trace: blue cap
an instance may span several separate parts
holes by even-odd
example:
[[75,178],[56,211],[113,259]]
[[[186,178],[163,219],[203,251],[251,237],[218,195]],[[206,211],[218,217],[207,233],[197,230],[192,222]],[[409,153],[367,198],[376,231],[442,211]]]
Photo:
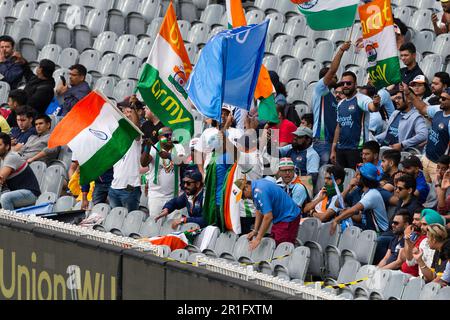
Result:
[[189,169],[185,171],[184,178],[188,178],[193,180],[197,182],[201,182],[203,178],[201,173],[197,170],[199,169],[193,169],[189,168]]
[[380,173],[378,169],[374,164],[370,163],[366,163],[359,167],[360,174],[365,178],[374,181],[379,181],[381,177]]

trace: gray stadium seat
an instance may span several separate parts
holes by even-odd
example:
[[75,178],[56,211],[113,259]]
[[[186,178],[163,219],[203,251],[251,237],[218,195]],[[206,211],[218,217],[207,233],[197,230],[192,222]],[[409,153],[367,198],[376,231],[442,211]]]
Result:
[[280,60],[281,60],[278,56],[272,55],[268,55],[263,58],[263,63],[268,70],[270,71],[274,71],[278,73],[278,70],[280,66]]
[[306,20],[304,16],[302,15],[297,15],[292,17],[288,20],[287,21],[284,26],[284,33],[292,36],[296,38],[297,39],[304,36],[306,32]]
[[257,0],[254,2],[254,6],[259,9],[263,11],[272,11],[274,10],[276,1],[274,0]]
[[[433,44],[433,52],[440,55],[445,59],[449,58],[450,53],[450,49],[449,51],[450,45],[450,34],[448,33],[447,33],[437,36]],[[423,33],[424,31],[420,32]]]
[[115,78],[113,77],[100,77],[95,84],[94,89],[96,89],[100,91],[105,95],[108,97],[113,97],[113,93],[116,82]]
[[304,95],[305,87],[306,86],[303,80],[301,80],[295,79],[297,80],[292,80],[288,82],[286,86],[287,96],[287,101],[288,103],[292,103],[296,101],[302,101]]
[[437,300],[450,300],[450,287],[444,287],[440,289],[436,297],[434,298]]
[[272,259],[273,254],[276,248],[276,244],[274,239],[272,238],[266,237],[262,239],[260,244],[255,250],[251,251],[251,254],[250,259],[255,263]]
[[161,8],[160,4],[160,0],[144,0],[141,5],[139,9],[139,11],[142,15],[143,16],[146,23],[148,24],[155,18],[159,16]]
[[179,29],[183,39],[187,39],[188,37],[189,31],[191,27],[191,23],[189,21],[183,20],[179,20],[177,21]]
[[274,270],[274,276],[284,278],[283,273],[288,275],[291,280],[296,279],[302,282],[304,281],[307,271],[309,267],[310,257],[310,252],[309,247],[301,246],[294,249],[292,256],[288,263],[287,268],[280,265],[276,266]]
[[[148,26],[146,34],[150,36],[156,38],[157,34],[158,35],[160,27],[162,23],[163,19],[162,17],[156,17]],[[182,38],[185,40],[188,40],[186,39]]]
[[171,248],[169,246],[165,245],[160,245],[157,247],[161,248],[162,257],[166,257],[165,258],[169,257],[169,256],[171,252]]
[[300,79],[304,80],[308,85],[312,82],[314,81],[318,81],[319,79],[319,72],[322,67],[321,63],[313,61],[307,61],[303,66],[300,73]]
[[424,287],[425,283],[423,279],[419,277],[411,277],[407,283],[403,291],[401,298],[401,300],[418,300],[421,294],[422,288]]
[[[273,260],[268,264],[272,267],[270,268],[273,269],[278,265],[281,265],[287,267],[287,264],[288,265],[292,255],[295,248],[293,244],[289,242],[283,242],[278,245],[275,250],[273,254]],[[265,265],[261,264],[260,267]],[[284,256],[287,256],[283,258],[280,258]]]
[[122,227],[125,217],[128,212],[129,211],[125,208],[121,207],[116,207],[111,210],[106,216],[101,225],[94,225],[93,229],[96,230],[105,231],[103,232],[108,232],[113,229],[119,229]]
[[180,4],[180,11],[181,11],[179,15],[183,20],[187,20],[191,22],[195,21],[199,19],[197,12],[197,8],[195,6],[192,2],[182,1]]
[[65,48],[61,53],[57,62],[58,65],[63,68],[68,68],[73,65],[77,63],[79,56],[79,51],[73,48]]
[[141,14],[137,12],[133,12],[129,14],[128,15],[126,21],[126,33],[130,34],[137,35],[145,34],[146,30],[145,20]]
[[[59,68],[61,69],[57,69],[53,74],[53,79],[54,79],[56,84],[59,84],[57,83],[61,82],[60,76],[63,76],[66,80],[66,82],[69,81],[69,70],[65,68]],[[52,120],[52,124],[53,126],[53,122]]]
[[419,8],[417,4],[417,0],[397,0],[397,6],[400,7],[408,7],[412,8],[417,9]]
[[309,84],[308,85],[305,81],[305,84],[307,84],[307,86],[304,94],[303,101],[308,102],[310,102],[311,101],[315,86],[317,82],[313,82]]
[[279,12],[283,14],[292,13],[298,13],[298,10],[297,5],[296,5],[290,1],[274,1],[275,3],[275,9]]
[[434,74],[439,71],[441,71],[442,67],[444,64],[444,60],[442,56],[437,54],[431,54],[426,56],[425,56],[422,62],[421,62],[420,66],[422,70],[425,75],[429,80],[433,78]]
[[293,37],[288,35],[281,35],[277,37],[276,38],[271,45],[270,50],[271,53],[278,56],[282,58],[286,56],[291,56],[291,52],[295,41]]
[[124,236],[130,237],[138,234],[142,224],[145,218],[145,213],[139,210],[135,210],[135,211],[128,212],[126,216],[125,217],[123,224],[120,230]]
[[238,237],[235,233],[228,231],[227,232],[221,233],[217,239],[215,244],[214,249],[206,249],[202,252],[204,253],[208,256],[217,257],[219,257],[224,253],[231,255]]
[[125,17],[124,16],[121,11],[120,11],[116,9],[112,9],[108,11],[107,30],[111,31],[115,33],[119,36],[123,34],[124,34],[126,27]]
[[10,16],[12,12],[14,7],[14,3],[13,0],[1,0],[0,3],[0,17],[3,18]]
[[124,98],[133,94],[133,92],[136,86],[137,82],[134,80],[121,80],[115,87],[113,95],[117,102],[123,101]]
[[161,226],[160,225],[160,224],[155,222],[153,217],[148,217],[141,226],[139,231],[138,234],[142,237],[151,238],[159,235]]
[[339,242],[338,247],[341,251],[346,249],[350,250],[354,250],[355,247],[358,240],[359,234],[363,231],[359,228],[355,226],[351,226],[347,228],[346,228],[344,232],[342,234]]
[[209,25],[209,26],[213,26],[220,23],[222,16],[225,12],[225,9],[223,5],[217,4],[209,4],[202,13],[200,18],[200,22],[201,21]]
[[58,7],[58,6],[52,3],[44,2],[39,5],[34,15],[34,18],[40,21],[44,21],[47,22],[52,25],[57,22],[59,12]]
[[17,42],[24,38],[29,38],[31,33],[31,20],[27,19],[17,19],[13,24],[10,30],[9,31],[9,35]]
[[253,9],[245,14],[246,20],[248,25],[253,24],[259,24],[264,21],[265,17],[265,15],[263,11],[257,9]]
[[434,31],[431,19],[431,14],[433,13],[429,10],[427,9],[422,9],[414,12],[411,22],[408,26],[413,28],[413,29],[421,31],[423,30],[427,30]]
[[95,205],[92,207],[90,215],[94,214],[98,214],[103,216],[104,218],[111,210],[111,209],[109,205],[105,203],[99,203]]
[[52,25],[45,21],[40,21],[36,22],[31,31],[30,35],[31,41],[32,39],[37,50],[41,50],[43,48],[51,42],[52,30]]
[[54,34],[54,38],[53,42],[63,48],[66,48],[71,46],[72,40],[72,33],[64,22],[58,22],[53,25]]
[[300,60],[295,58],[287,58],[281,65],[279,73],[280,81],[285,84],[291,80],[298,79],[302,64]]
[[[201,232],[201,233],[195,236],[194,239],[193,244],[189,244],[185,249],[192,253],[198,252],[201,252],[201,249],[204,238],[208,228],[204,228]],[[212,230],[212,237],[211,235],[210,241],[206,246],[206,248],[202,251],[209,250],[213,250],[216,244],[218,238],[220,234],[220,229],[217,227],[211,227],[215,229]],[[186,231],[192,229],[200,229],[199,225],[195,223],[188,223],[181,226],[180,231]]]
[[120,56],[116,53],[108,53],[103,56],[98,66],[98,72],[104,76],[116,76],[117,78],[118,69],[120,62]]
[[377,235],[375,231],[369,230],[365,230],[359,234],[355,251],[357,258],[357,260],[363,264],[370,264],[372,263],[375,252],[377,241]]
[[75,28],[76,26],[81,25],[84,23],[85,17],[85,13],[86,9],[83,7],[78,6],[74,5],[72,5],[68,7],[66,12],[64,18],[63,22],[66,24],[68,29],[71,30]]
[[326,222],[328,223],[323,223],[321,224],[319,229],[317,241],[321,246],[323,250],[328,246],[337,246],[338,244],[341,231],[340,229],[340,225],[336,228],[336,232],[332,235],[330,235],[330,231],[332,223],[330,222]]
[[90,49],[81,53],[80,57],[79,58],[79,63],[85,66],[88,71],[98,71],[101,54],[100,52],[94,49]]
[[122,56],[124,56],[128,54],[133,54],[134,49],[137,43],[137,37],[134,35],[129,34],[125,34],[125,35],[120,36],[117,41],[116,44],[114,51],[118,54]]
[[28,0],[25,0],[17,2],[12,13],[12,16],[18,19],[28,19],[33,18],[36,11],[36,5],[35,1]]
[[35,205],[38,205],[46,203],[54,203],[56,202],[58,197],[57,196],[55,193],[51,192],[43,192],[38,198]]
[[135,79],[137,80],[139,75],[138,74],[139,68],[141,64],[141,59],[140,59],[136,57],[129,56],[129,57],[124,58],[120,63],[117,74],[121,79]]
[[127,16],[130,12],[138,12],[139,6],[141,1],[131,0],[123,0],[119,1],[116,1],[114,8],[120,11],[123,15],[123,16]]
[[317,241],[318,237],[319,229],[321,222],[319,219],[315,218],[307,218],[303,220],[303,221],[300,225],[297,237],[297,239],[302,245],[307,241]]
[[94,42],[93,47],[95,49],[101,53],[101,55],[108,52],[113,52],[114,50],[117,39],[117,35],[114,32],[110,31],[106,31],[104,32],[103,32],[98,36]]
[[249,248],[249,240],[248,240],[246,235],[241,235],[236,242],[235,246],[234,247],[233,254],[234,260],[241,262],[250,262],[251,260],[250,261],[251,252]]
[[414,41],[414,43],[417,49],[417,51],[423,54],[432,52],[433,45],[435,37],[435,33],[431,31],[427,30],[423,31],[415,34]]
[[59,196],[61,192],[62,187],[65,173],[63,167],[61,166],[49,166],[46,170],[41,191],[44,192],[52,192]]
[[89,11],[85,18],[84,25],[88,28],[90,32],[93,37],[96,37],[104,31],[106,27],[107,21],[107,12],[103,10],[94,9]]
[[74,47],[80,52],[84,51],[84,50],[92,48],[92,37],[90,32],[88,28],[84,25],[78,25],[74,27],[73,32],[73,41],[72,46]]
[[198,52],[199,51],[197,45],[192,43],[185,43],[185,47],[190,61],[191,61],[192,64]]
[[174,260],[185,262],[187,261],[189,254],[190,253],[186,250],[184,249],[179,249],[172,251],[169,256],[169,258],[176,259]]
[[283,29],[285,21],[284,15],[281,15],[283,14],[277,12],[273,12],[273,13],[268,14],[265,19],[270,20],[267,33],[267,37],[266,41],[271,41],[275,36],[283,31]]
[[303,61],[306,59],[313,59],[313,57],[314,45],[315,45],[313,40],[306,38],[300,38],[300,39],[296,41],[294,46],[292,50],[292,55],[297,58]]
[[45,172],[45,171],[47,168],[47,166],[45,162],[41,161],[35,161],[30,164],[30,167],[33,171],[38,181],[40,188],[42,188],[42,184]]
[[114,0],[89,0],[88,6],[91,7],[95,8],[99,10],[103,10],[107,11],[113,8],[114,4]]
[[220,25],[216,25],[210,32],[208,37],[208,41],[213,37],[224,30],[226,30],[226,28],[224,26]]
[[67,211],[71,211],[75,203],[75,198],[72,196],[64,196],[57,199],[57,200],[54,207],[53,208],[53,212],[60,212]]
[[139,40],[135,47],[133,54],[137,57],[141,59],[145,59],[148,58],[149,54],[150,54],[154,39],[155,38],[149,37],[143,37],[143,38]]
[[30,62],[37,61],[38,51],[34,43],[31,39],[27,38],[23,38],[25,39],[21,39],[17,45],[19,50],[24,58],[26,60]]
[[419,300],[435,300],[438,294],[440,289],[441,289],[441,285],[439,283],[431,282],[429,283],[427,283],[422,289],[419,298]]
[[188,39],[185,39],[191,43],[197,44],[203,44],[207,42],[209,31],[210,33],[210,26],[204,23],[200,22],[194,25],[193,25],[189,32],[189,34]]
[[344,264],[341,269],[339,273],[339,275],[336,282],[339,283],[346,283],[358,280],[356,277],[357,277],[358,270],[359,270],[361,266],[359,262],[354,260],[353,261],[349,261]]
[[397,271],[399,272],[395,272],[391,275],[389,280],[386,286],[382,292],[382,297],[387,300],[390,299],[395,298],[396,300],[400,300],[400,297],[401,298],[406,285],[411,277],[410,275]]
[[401,20],[402,22],[408,26],[411,25],[411,20],[413,12],[413,11],[411,8],[407,7],[399,7],[395,12],[395,17]]
[[333,42],[326,40],[328,41],[320,41],[316,46],[313,53],[314,60],[322,63],[326,63],[331,62],[333,58],[334,46]]
[[346,36],[351,28],[350,26],[349,28],[337,29],[333,30],[329,30],[326,34],[326,38],[332,42],[333,43],[337,45],[345,41],[346,40]]

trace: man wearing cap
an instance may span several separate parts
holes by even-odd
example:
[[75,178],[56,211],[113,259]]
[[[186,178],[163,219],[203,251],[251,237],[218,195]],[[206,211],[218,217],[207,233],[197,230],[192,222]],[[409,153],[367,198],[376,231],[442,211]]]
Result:
[[26,85],[24,89],[27,95],[27,104],[35,110],[39,114],[44,114],[47,108],[51,102],[54,96],[54,92],[55,82],[53,78],[53,73],[55,70],[55,64],[50,60],[46,59],[42,59],[39,64],[36,70],[36,74],[33,73],[28,63],[24,64],[24,76],[26,81]]
[[416,76],[421,75],[425,75],[419,66],[416,61],[416,48],[414,44],[409,42],[402,45],[399,50],[400,52],[400,58],[403,63],[406,66],[400,69],[403,82],[408,84],[413,81]]
[[412,147],[416,148],[420,150],[424,142],[426,142],[428,134],[428,129],[424,119],[413,106],[408,94],[404,96],[403,87],[401,87],[394,91],[392,98],[397,108],[389,118],[386,130],[374,138],[383,146],[388,146],[398,151],[402,151],[405,149]]
[[412,89],[415,95],[419,97],[422,100],[424,100],[431,95],[431,91],[427,78],[423,75],[417,75],[409,84],[409,85]]
[[408,158],[404,159],[401,163],[403,167],[403,172],[407,173],[416,179],[416,190],[414,193],[415,196],[418,197],[418,202],[421,204],[425,203],[430,190],[430,188],[425,179],[425,177],[422,171],[422,164],[419,158],[415,156],[409,156]]
[[186,223],[197,223],[202,228],[206,227],[206,222],[203,216],[202,207],[203,209],[203,189],[202,176],[196,167],[195,168],[186,170],[182,183],[184,186],[184,192],[181,196],[174,198],[166,203],[163,207],[161,213],[155,217],[155,223],[161,218],[167,216],[176,210],[180,210],[186,207],[188,215],[174,220],[172,223],[172,228],[175,229],[180,225]]
[[254,181],[248,181],[241,179],[234,182],[242,191],[242,199],[252,199],[256,209],[256,214],[254,230],[247,234],[247,237],[250,241],[250,250],[256,249],[267,231],[272,222],[271,236],[275,241],[277,245],[283,242],[289,242],[294,244],[297,236],[301,215],[301,210],[293,200],[276,184],[265,179],[261,179]]
[[[172,129],[169,127],[164,127],[159,130],[158,141],[153,147],[150,141],[147,141],[141,156],[141,165],[144,167],[149,167],[147,178],[148,188],[148,203],[149,215],[153,217],[159,215],[166,202],[174,198],[178,197],[180,181],[180,167],[185,156],[184,148],[179,144],[174,144],[172,140]],[[179,214],[177,213],[170,218],[174,218]]]
[[425,155],[422,159],[425,177],[428,182],[435,182],[437,169],[437,162],[440,156],[444,154],[448,154],[449,148],[450,138],[450,88],[446,88],[441,94],[440,99],[440,105],[429,106],[414,94],[409,91],[405,84],[404,86],[404,90],[411,98],[413,104],[422,115],[431,119],[431,125],[428,136],[428,141],[425,150]]
[[337,101],[335,96],[331,93],[331,89],[336,88],[337,82],[337,78],[336,74],[344,54],[351,47],[351,41],[346,41],[338,50],[329,68],[327,67],[321,69],[319,73],[319,80],[316,85],[313,92],[311,104],[313,113],[314,123],[313,127],[314,143],[314,148],[320,156],[320,166],[328,163],[330,158],[331,146],[333,141],[336,124]]
[[281,187],[292,199],[296,203],[299,208],[303,208],[309,199],[309,195],[307,189],[302,183],[299,177],[295,173],[295,167],[293,162],[291,158],[281,158],[279,164],[279,169],[278,174],[279,178],[277,181],[277,185]]
[[433,27],[436,34],[437,35],[438,35],[450,32],[450,0],[440,0],[443,10],[443,14],[440,22],[439,24],[439,19],[436,13],[433,13],[431,18],[432,18]]
[[357,204],[350,208],[342,210],[341,213],[332,220],[331,232],[333,235],[336,230],[337,225],[341,223],[345,219],[357,215],[362,212],[360,225],[363,230],[373,230],[379,233],[387,231],[389,226],[385,204],[382,196],[378,190],[380,176],[377,167],[371,163],[364,163],[359,169],[356,175],[356,179],[358,180],[358,185],[362,188],[363,192],[361,199]]
[[318,153],[314,149],[312,145],[312,139],[313,135],[312,130],[306,127],[299,126],[297,130],[293,133],[294,137],[292,144],[286,146],[279,149],[280,157],[287,157],[291,158],[295,165],[297,172],[299,176],[305,176],[310,175],[314,184],[318,175],[320,160]]
[[342,78],[340,82],[343,87],[343,92],[346,98],[338,103],[337,120],[338,124],[335,131],[330,160],[344,168],[355,168],[357,164],[361,162],[361,147],[369,138],[369,132],[370,112],[377,112],[380,106],[381,100],[379,96],[375,95],[373,100],[369,97],[357,92],[357,77],[352,71],[347,71],[342,74]]
[[86,67],[80,64],[76,64],[69,67],[69,79],[70,89],[67,83],[65,84],[61,81],[58,85],[56,89],[56,94],[62,97],[64,101],[61,107],[62,109],[62,116],[65,116],[73,107],[76,103],[82,99],[92,91],[89,85],[85,80],[86,80],[87,71]]

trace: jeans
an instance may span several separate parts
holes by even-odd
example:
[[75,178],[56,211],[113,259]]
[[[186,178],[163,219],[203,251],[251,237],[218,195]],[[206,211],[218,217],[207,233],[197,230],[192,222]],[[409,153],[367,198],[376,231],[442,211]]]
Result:
[[320,166],[322,166],[328,164],[330,157],[331,149],[331,145],[329,142],[323,141],[315,140],[313,144],[313,147],[318,154],[319,154],[320,160]]
[[110,187],[110,184],[106,184],[96,183],[94,189],[92,196],[92,201],[94,206],[95,205],[99,203],[106,203]]
[[36,202],[37,198],[31,191],[24,189],[19,190],[11,191],[1,194],[0,201],[1,205],[4,210],[13,210],[16,208],[24,207],[34,205]]
[[386,231],[377,237],[377,245],[373,261],[373,264],[376,265],[383,259],[386,254],[387,250],[389,249],[389,245],[392,240],[395,237],[392,231]]
[[338,150],[340,149],[336,150],[336,160],[337,164],[343,168],[347,168],[356,169],[357,164],[362,163],[361,150],[357,149],[347,150]]
[[120,207],[124,207],[128,209],[128,213],[134,210],[138,210],[140,202],[141,192],[141,187],[134,187],[134,190],[128,191],[125,189],[117,189],[109,188],[109,192],[108,195],[111,208]]

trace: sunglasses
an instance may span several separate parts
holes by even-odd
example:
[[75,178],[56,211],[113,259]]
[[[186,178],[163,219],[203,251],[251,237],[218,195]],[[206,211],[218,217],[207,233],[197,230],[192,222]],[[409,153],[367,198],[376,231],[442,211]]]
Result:
[[412,83],[411,82],[410,87],[416,87],[425,86],[425,84],[423,83]]
[[398,221],[394,221],[393,220],[392,225],[396,225],[395,226],[399,224],[399,222]]
[[349,81],[342,81],[338,84],[341,86],[352,86],[353,84],[353,82]]

